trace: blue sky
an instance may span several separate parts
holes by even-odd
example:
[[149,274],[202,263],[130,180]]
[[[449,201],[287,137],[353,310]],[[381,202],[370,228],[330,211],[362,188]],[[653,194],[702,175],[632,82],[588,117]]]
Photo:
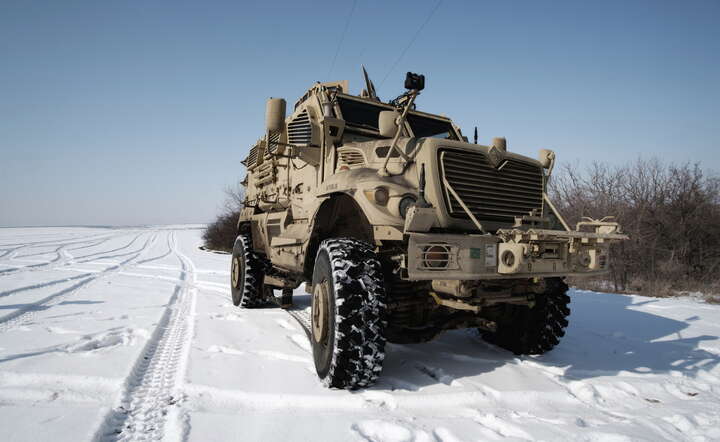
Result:
[[[399,95],[406,70],[426,74],[426,90],[418,99],[418,109],[449,115],[470,135],[477,124],[481,144],[496,136],[507,136],[509,149],[535,157],[538,148],[555,149],[561,162],[583,165],[599,160],[621,165],[641,156],[680,162],[700,162],[704,169],[720,171],[720,1],[525,2],[443,1],[393,71],[389,71],[422,23],[437,6],[437,0],[392,1],[358,0],[343,37],[353,1],[260,2],[185,2],[1,1],[0,10],[0,225],[135,224],[209,222],[222,206],[223,188],[243,178],[242,161],[250,145],[263,133],[264,101],[272,95],[294,102],[313,82],[348,79],[353,92],[361,88],[360,64],[366,66],[383,100]],[[332,62],[341,38],[343,43],[333,67]]]

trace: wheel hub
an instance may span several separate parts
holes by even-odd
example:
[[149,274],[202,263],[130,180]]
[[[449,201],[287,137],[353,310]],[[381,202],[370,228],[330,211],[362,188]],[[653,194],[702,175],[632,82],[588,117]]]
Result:
[[327,281],[316,284],[313,294],[312,305],[312,335],[315,342],[320,343],[324,342],[327,336],[328,320],[327,296],[328,292]]
[[234,288],[239,288],[240,270],[240,264],[239,259],[236,255],[236,257],[233,257],[232,261],[231,276],[231,281]]

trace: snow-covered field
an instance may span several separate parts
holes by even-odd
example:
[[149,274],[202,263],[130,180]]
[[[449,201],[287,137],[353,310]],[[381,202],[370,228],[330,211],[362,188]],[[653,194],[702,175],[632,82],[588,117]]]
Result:
[[[336,441],[347,440],[418,441],[494,440],[720,440],[720,307],[689,299],[659,299],[572,291],[572,313],[567,336],[555,350],[545,356],[519,358],[486,344],[470,331],[449,332],[430,344],[389,346],[382,380],[371,389],[354,392],[325,390],[315,375],[306,335],[296,319],[281,309],[241,310],[231,305],[228,286],[229,256],[199,250],[201,229],[197,226],[171,226],[141,229],[78,228],[0,228],[0,439],[7,441],[158,440]],[[294,298],[300,314],[310,301],[300,289]]]

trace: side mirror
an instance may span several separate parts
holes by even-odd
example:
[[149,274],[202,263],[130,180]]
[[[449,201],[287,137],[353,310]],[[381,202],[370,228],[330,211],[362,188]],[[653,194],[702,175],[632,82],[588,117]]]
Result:
[[540,149],[539,154],[539,161],[544,169],[551,169],[555,160],[555,154],[552,150],[546,149]]
[[378,123],[379,131],[380,135],[384,138],[394,138],[398,130],[397,121],[400,115],[397,111],[381,111],[379,114]]

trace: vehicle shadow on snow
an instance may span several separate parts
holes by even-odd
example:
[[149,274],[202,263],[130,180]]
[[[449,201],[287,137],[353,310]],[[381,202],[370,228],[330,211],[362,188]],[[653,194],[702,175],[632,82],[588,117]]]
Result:
[[432,342],[417,344],[387,344],[385,361],[382,374],[372,389],[381,390],[403,390],[416,391],[431,385],[444,384],[450,387],[462,387],[464,378],[491,372],[504,365],[512,362],[514,355],[484,342],[474,330],[447,331]]
[[[512,354],[486,344],[474,333],[463,330],[444,333],[438,338],[428,343],[406,345],[394,344],[386,344],[386,355],[381,376],[370,390],[404,390],[415,391],[428,386],[438,384],[445,384],[449,386],[460,386],[461,382],[459,378],[492,371],[512,360]],[[311,304],[311,295],[297,292],[293,296],[294,310],[307,310]],[[310,342],[309,330],[304,330]]]
[[[699,317],[695,316],[677,320],[633,308],[659,303],[659,299],[650,299],[638,302],[631,296],[580,291],[572,291],[570,324],[565,337],[554,351],[533,360],[547,366],[566,367],[564,377],[578,379],[629,372],[637,374],[679,372],[688,376],[695,376],[699,370],[709,371],[720,363],[720,355],[700,348],[701,342],[719,340],[718,336],[704,335],[685,337],[682,333]],[[671,311],[671,307],[657,305],[658,312]]]
[[601,376],[612,376],[624,371],[638,375],[676,371],[692,377],[700,370],[708,371],[720,363],[720,355],[698,348],[703,341],[718,340],[717,336],[707,335],[684,337],[683,333],[698,316],[691,316],[682,321],[668,318],[632,308],[658,302],[657,298],[632,304],[637,299],[630,296],[573,291],[572,296],[570,323],[566,335],[555,349],[545,355],[518,357],[509,352],[484,342],[476,331],[468,330],[446,332],[431,343],[408,345],[388,344],[383,373],[373,390],[417,390],[426,386],[441,383],[451,386],[461,386],[464,378],[490,372],[507,364],[516,364],[520,361],[531,361],[542,367],[552,368],[554,373],[562,372],[564,378],[577,380]]

